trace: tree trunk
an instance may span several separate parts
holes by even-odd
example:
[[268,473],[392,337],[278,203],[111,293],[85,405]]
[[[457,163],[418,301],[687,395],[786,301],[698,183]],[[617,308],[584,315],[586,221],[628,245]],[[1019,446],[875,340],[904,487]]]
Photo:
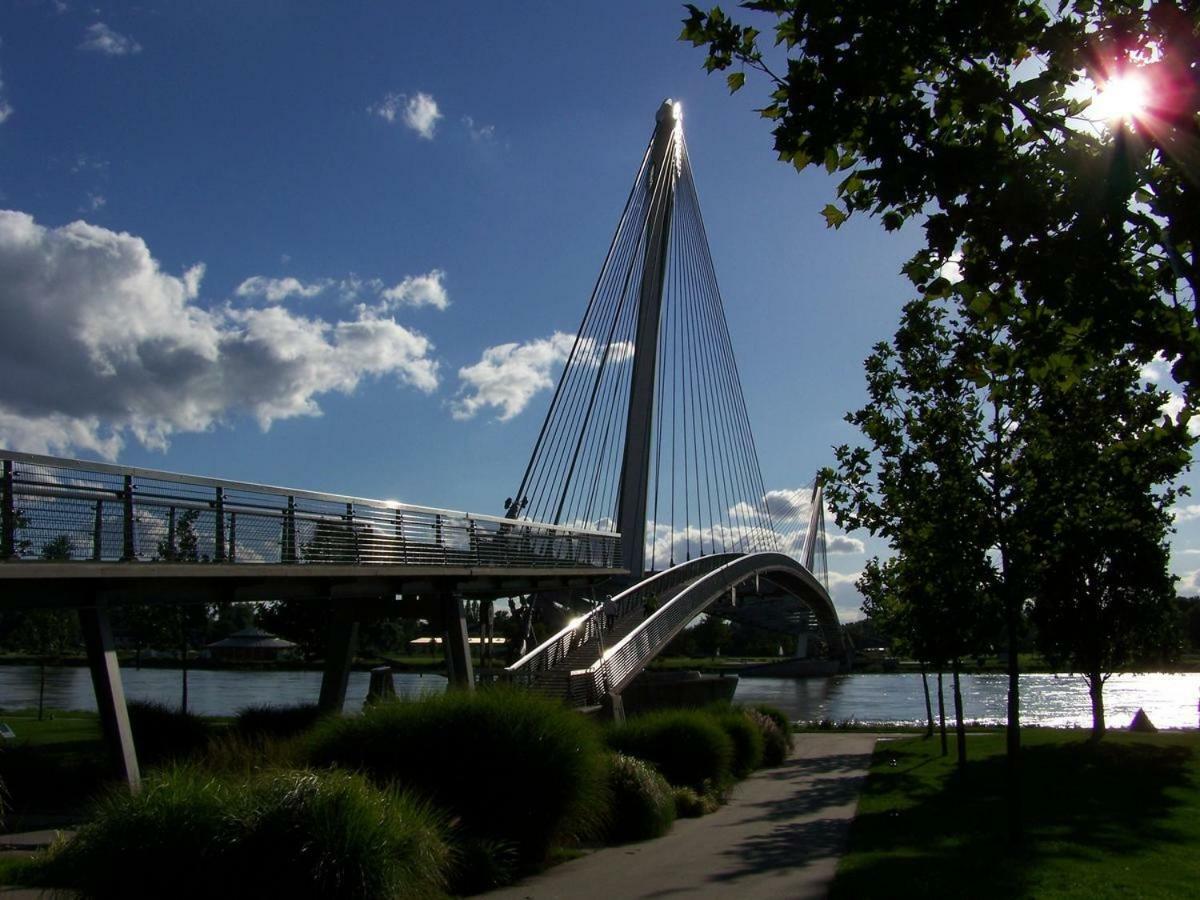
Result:
[[926,668],[924,662],[921,663],[921,672],[925,704],[927,715],[927,727],[925,737],[930,739],[933,735],[935,726]]
[[181,673],[182,677],[181,707],[181,712],[186,713],[188,708],[188,644],[181,626]]
[[1018,647],[1020,626],[1020,607],[1021,601],[1010,570],[1007,548],[1001,545],[1001,558],[1008,653],[1007,675],[1008,681],[1006,738],[1006,811],[1009,845],[1016,845],[1022,841],[1023,833],[1020,758],[1021,745],[1020,730],[1019,673]]
[[1103,700],[1103,688],[1104,682],[1102,674],[1098,671],[1093,671],[1086,676],[1091,700],[1093,722],[1092,727],[1091,740],[1098,741],[1103,738],[1106,730],[1105,716]]
[[941,756],[948,756],[948,746],[946,724],[943,684],[943,674],[940,670],[937,677],[938,699],[940,726]]
[[966,740],[960,679],[960,660],[956,657],[953,662],[953,688],[955,712],[955,725],[957,745],[957,762],[960,772],[964,772],[967,760]]
[[44,657],[40,661],[39,686],[38,715],[38,722],[43,721],[44,709],[45,673],[46,666]]

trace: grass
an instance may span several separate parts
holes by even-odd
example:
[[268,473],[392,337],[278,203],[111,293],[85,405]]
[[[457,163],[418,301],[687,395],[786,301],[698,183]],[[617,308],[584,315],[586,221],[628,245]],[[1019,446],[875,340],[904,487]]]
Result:
[[372,898],[427,897],[440,891],[450,859],[441,816],[405,795],[372,786],[364,778],[346,773],[276,772],[249,779],[220,779],[185,767],[161,771],[138,795],[113,789],[97,804],[91,821],[72,838],[18,869],[15,879],[34,886],[68,887],[88,898],[208,898],[214,896],[264,896]]
[[671,785],[689,787],[700,793],[719,791],[731,782],[735,746],[713,714],[700,710],[662,710],[630,718],[623,724],[610,727],[606,733],[607,744],[615,751],[652,763]]
[[608,784],[611,795],[611,809],[607,835],[610,843],[622,843],[647,840],[661,836],[669,830],[676,817],[676,806],[672,788],[651,765],[641,760],[617,753],[609,759]]
[[459,829],[468,839],[512,843],[524,869],[542,863],[552,843],[598,832],[606,806],[605,761],[598,730],[593,722],[560,704],[518,691],[498,688],[473,693],[455,692],[415,700],[374,704],[360,716],[328,719],[318,724],[311,740],[310,761],[316,765],[335,765],[364,771],[381,783],[393,781],[424,796],[459,820]]
[[1018,850],[1007,844],[1004,735],[987,734],[968,737],[969,764],[964,774],[955,772],[953,745],[949,757],[941,757],[937,739],[909,738],[879,743],[851,831],[849,852],[840,863],[831,896],[845,898],[956,895],[976,897],[1103,898],[1114,897],[1167,898],[1193,895],[1200,867],[1200,735],[1192,733],[1145,735],[1111,733],[1099,744],[1088,743],[1085,734],[1041,729],[1023,731],[1022,799],[1026,838]]

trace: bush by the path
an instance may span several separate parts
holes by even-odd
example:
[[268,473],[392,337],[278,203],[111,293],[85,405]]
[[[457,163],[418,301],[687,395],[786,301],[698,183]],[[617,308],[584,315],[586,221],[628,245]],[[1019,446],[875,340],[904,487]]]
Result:
[[128,702],[127,707],[132,735],[140,765],[145,766],[171,759],[182,759],[204,748],[210,736],[209,728],[203,719],[193,713],[172,709],[161,703],[137,700]]
[[614,750],[652,763],[671,785],[692,788],[700,793],[721,788],[731,780],[734,749],[730,738],[711,714],[697,710],[664,710],[632,718],[620,725],[611,726],[606,735],[608,744]]
[[673,789],[676,812],[679,818],[697,818],[715,811],[720,805],[719,800],[711,795],[703,795],[688,787],[677,787]]
[[513,843],[523,866],[541,863],[553,841],[597,832],[606,809],[605,762],[598,730],[591,721],[555,702],[513,690],[495,689],[473,693],[452,692],[419,700],[375,704],[359,716],[324,720],[315,728],[310,745],[310,760],[317,765],[337,765],[364,771],[383,783],[394,781],[423,795],[454,817],[468,837]]
[[738,779],[744,778],[751,774],[762,765],[764,752],[764,737],[758,725],[741,708],[726,708],[722,710],[713,710],[712,715],[731,740],[733,751],[731,770],[734,777]]
[[790,741],[784,736],[775,720],[769,717],[756,708],[745,708],[745,714],[760,732],[763,744],[762,765],[769,767],[781,765],[787,758],[790,748]]
[[671,786],[651,765],[639,759],[618,753],[609,757],[608,784],[611,795],[610,816],[607,835],[610,842],[621,843],[645,840],[661,836],[668,831],[676,816],[675,802]]
[[69,888],[86,898],[186,898],[286,896],[302,898],[410,898],[430,896],[440,890],[449,856],[438,815],[406,796],[374,787],[360,777],[345,773],[281,772],[249,780],[222,780],[188,768],[178,768],[151,779],[137,796],[117,788],[100,801],[91,820],[70,840],[58,845],[26,871],[37,885]]
[[784,712],[773,706],[761,704],[751,707],[756,711],[772,720],[779,729],[785,740],[787,753],[790,753],[794,745],[794,741],[792,724]]
[[321,717],[320,710],[316,704],[300,704],[287,706],[263,705],[247,707],[238,711],[233,724],[233,730],[245,736],[261,736],[279,738],[289,738],[305,732],[315,726]]

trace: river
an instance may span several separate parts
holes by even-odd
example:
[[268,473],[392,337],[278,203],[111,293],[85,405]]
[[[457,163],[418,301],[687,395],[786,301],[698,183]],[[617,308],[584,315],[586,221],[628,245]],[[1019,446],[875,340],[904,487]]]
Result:
[[[794,720],[853,720],[872,723],[922,723],[925,714],[919,674],[851,674],[822,678],[741,678],[735,697],[736,702],[774,704]],[[313,671],[196,670],[189,673],[189,707],[200,715],[224,716],[250,705],[286,705],[316,701],[322,673]],[[1153,723],[1161,728],[1197,727],[1200,674],[1114,674],[1104,690],[1109,726],[1125,727],[1139,708],[1144,708]],[[1082,677],[1029,674],[1022,676],[1022,718],[1026,724],[1058,727],[1090,725],[1090,703]],[[1006,678],[998,673],[962,676],[965,716],[968,721],[992,724],[1004,722]],[[80,667],[52,667],[47,669],[46,706],[60,709],[95,710],[88,669]],[[179,670],[122,668],[126,697],[176,705],[181,691]],[[37,666],[0,666],[0,709],[12,710],[37,706],[38,686]],[[395,674],[397,693],[408,698],[443,691],[447,682],[441,675]],[[346,710],[360,709],[367,690],[369,674],[352,671],[347,694]],[[947,716],[953,716],[950,683],[946,678]]]

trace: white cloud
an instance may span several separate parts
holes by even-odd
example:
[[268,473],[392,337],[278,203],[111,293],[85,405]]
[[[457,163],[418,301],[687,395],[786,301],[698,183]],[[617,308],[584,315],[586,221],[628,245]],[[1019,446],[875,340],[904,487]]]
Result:
[[494,407],[500,411],[498,420],[506,421],[520,413],[537,392],[552,387],[551,371],[567,359],[574,341],[574,336],[556,331],[551,337],[522,343],[508,343],[485,348],[479,363],[459,369],[460,390],[458,398],[452,403],[452,416],[459,420],[471,419],[485,407]]
[[961,261],[962,257],[960,252],[956,251],[942,264],[939,270],[940,277],[947,279],[950,283],[955,284],[963,280],[963,275],[961,269]]
[[87,197],[87,202],[86,206],[88,211],[95,211],[104,207],[107,203],[107,198],[101,194],[92,192],[88,192]]
[[240,297],[261,297],[272,303],[280,302],[292,296],[308,298],[318,295],[328,287],[330,282],[326,280],[306,284],[293,277],[275,278],[257,275],[246,279],[235,289],[235,294]]
[[265,430],[277,419],[320,414],[319,395],[333,391],[351,394],[364,379],[389,375],[428,394],[438,386],[437,366],[430,341],[366,305],[357,305],[351,318],[334,322],[295,315],[284,307],[238,309],[228,306],[204,308],[197,301],[205,267],[197,264],[178,276],[163,272],[143,239],[79,221],[57,228],[43,227],[22,211],[0,211],[0,317],[11,326],[0,330],[0,445],[37,452],[62,452],[82,447],[112,459],[130,434],[147,447],[164,448],[174,433],[206,430],[236,414],[251,414]]
[[427,93],[419,92],[413,96],[393,92],[387,94],[381,101],[368,107],[367,111],[382,118],[390,124],[400,118],[406,126],[415,131],[422,138],[430,140],[434,137],[437,121],[443,117],[434,98]]
[[838,535],[826,534],[826,549],[829,554],[860,554],[865,553],[865,545],[862,540],[845,535]]
[[79,49],[97,52],[111,56],[121,56],[139,53],[142,49],[141,45],[131,37],[115,31],[104,23],[98,22],[86,28],[84,41],[79,45]]
[[413,307],[432,306],[440,310],[446,309],[449,304],[449,299],[443,283],[445,272],[439,269],[434,269],[426,274],[406,277],[400,282],[392,287],[382,291],[380,295],[381,299],[395,306],[409,306]]
[[3,124],[13,113],[13,107],[7,101],[4,95],[4,83],[2,78],[0,78],[0,124]]
[[433,97],[420,91],[414,96],[408,99],[404,113],[405,124],[423,138],[428,140],[432,140],[437,122],[442,116]]
[[477,124],[473,117],[465,114],[462,118],[462,122],[473,142],[489,142],[495,140],[495,125]]
[[1177,505],[1172,508],[1172,516],[1175,522],[1185,522],[1200,519],[1200,504],[1190,504],[1181,507]]

